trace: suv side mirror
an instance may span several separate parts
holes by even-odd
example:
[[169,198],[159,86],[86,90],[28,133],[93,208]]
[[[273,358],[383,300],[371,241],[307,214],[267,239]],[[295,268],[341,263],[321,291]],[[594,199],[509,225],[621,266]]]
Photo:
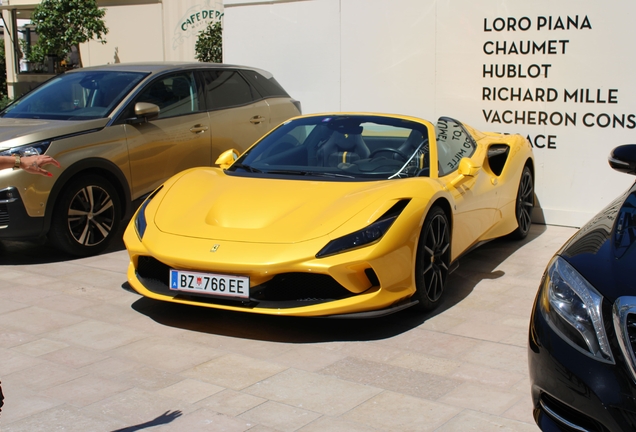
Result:
[[628,145],[624,145],[614,148],[609,155],[608,161],[611,167],[617,171],[629,174],[636,175],[636,144],[630,144]]
[[127,120],[128,123],[133,124],[145,123],[150,119],[159,115],[160,109],[156,104],[145,102],[139,102],[135,104],[134,111],[135,117]]

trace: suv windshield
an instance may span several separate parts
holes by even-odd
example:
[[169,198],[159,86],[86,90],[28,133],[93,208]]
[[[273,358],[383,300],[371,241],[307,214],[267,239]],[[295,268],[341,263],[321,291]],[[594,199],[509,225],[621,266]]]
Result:
[[386,179],[429,175],[428,132],[426,126],[420,123],[389,117],[369,115],[332,115],[301,118],[287,122],[262,139],[259,143],[243,155],[230,167],[228,171],[273,174],[360,179]]
[[48,81],[18,100],[1,112],[0,116],[8,118],[19,118],[61,120],[86,120],[106,117],[130,90],[140,82],[146,74],[142,73],[110,71],[81,71],[63,74]]

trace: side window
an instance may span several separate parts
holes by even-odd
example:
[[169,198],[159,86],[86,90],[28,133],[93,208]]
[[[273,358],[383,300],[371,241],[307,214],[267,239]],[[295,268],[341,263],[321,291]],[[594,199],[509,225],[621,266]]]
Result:
[[154,81],[146,89],[145,88],[135,102],[147,102],[155,104],[159,106],[160,110],[158,118],[165,118],[194,113],[200,111],[198,94],[193,73],[179,73],[166,76]]
[[257,97],[250,86],[238,72],[234,70],[216,70],[214,71],[208,71],[204,73],[206,103],[209,110],[214,110],[249,104]]
[[447,175],[454,171],[458,168],[460,160],[465,157],[471,157],[475,151],[476,147],[476,143],[471,135],[467,133],[463,126],[455,120],[443,117],[438,120],[436,127],[436,133],[438,160],[439,163],[438,168],[440,177]]
[[262,97],[289,97],[289,95],[272,76],[267,77],[253,70],[242,70],[241,73],[254,88],[259,92]]

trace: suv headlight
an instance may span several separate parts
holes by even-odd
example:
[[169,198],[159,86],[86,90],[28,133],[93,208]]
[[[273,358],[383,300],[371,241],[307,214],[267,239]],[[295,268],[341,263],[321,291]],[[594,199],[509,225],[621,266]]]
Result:
[[542,283],[540,299],[540,309],[544,317],[556,333],[578,350],[597,360],[610,363],[615,363],[613,357],[603,322],[602,311],[603,298],[593,286],[564,259],[557,256],[550,262]]
[[18,154],[22,156],[26,156],[39,155],[44,154],[52,142],[50,140],[19,146],[14,147],[1,151],[0,152],[0,156],[8,156]]

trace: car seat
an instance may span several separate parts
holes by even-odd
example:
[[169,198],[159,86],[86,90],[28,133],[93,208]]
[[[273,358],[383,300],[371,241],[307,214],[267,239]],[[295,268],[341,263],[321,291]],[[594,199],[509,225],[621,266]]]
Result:
[[324,144],[319,153],[319,160],[321,160],[324,166],[337,166],[341,163],[352,163],[358,160],[368,158],[371,151],[364,142],[360,134],[350,134],[334,131],[328,140]]

